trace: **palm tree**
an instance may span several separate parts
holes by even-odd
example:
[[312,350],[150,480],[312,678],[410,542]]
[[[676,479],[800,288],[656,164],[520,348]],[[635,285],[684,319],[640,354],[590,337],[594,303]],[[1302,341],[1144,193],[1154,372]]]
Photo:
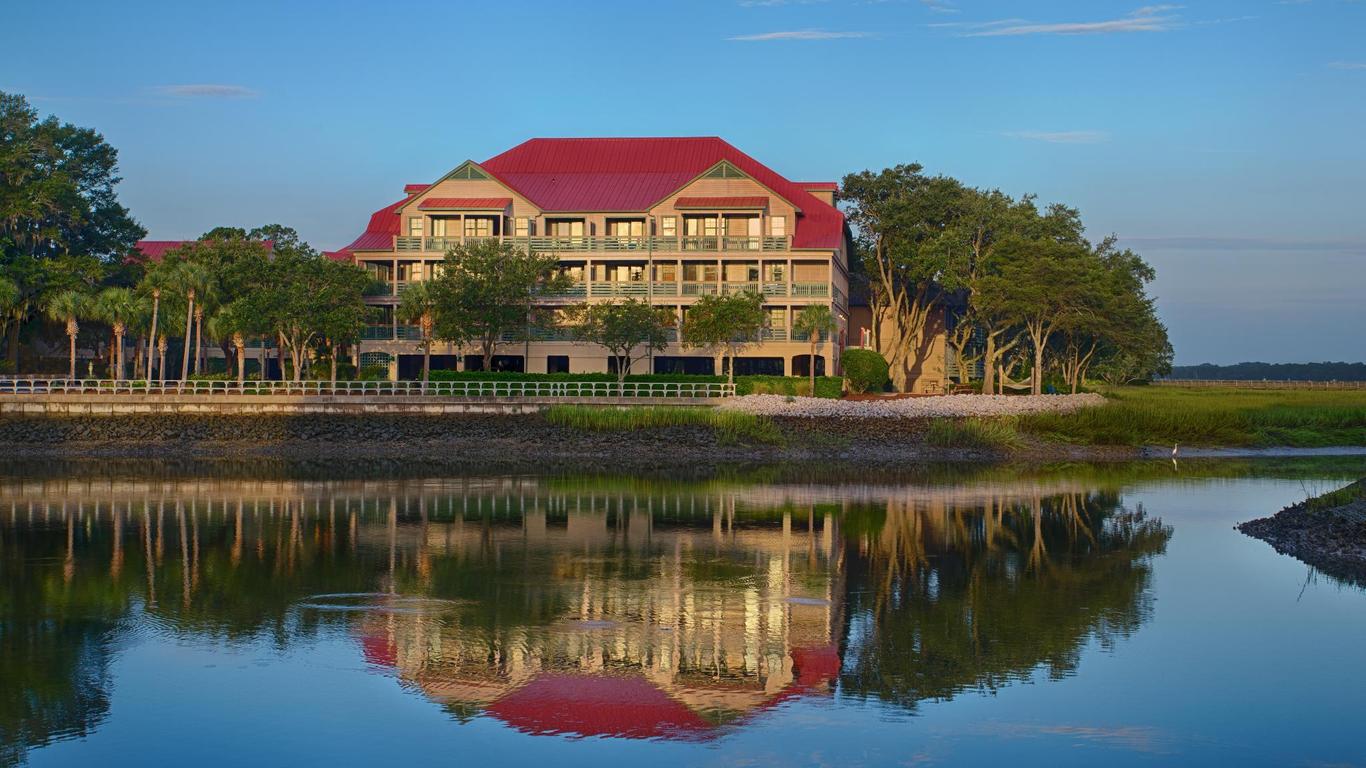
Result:
[[234,349],[238,373],[238,382],[241,386],[245,380],[245,338],[250,329],[238,304],[230,303],[213,314],[208,321],[208,332],[211,339],[217,341],[229,341]]
[[65,329],[69,339],[69,378],[76,379],[76,366],[77,336],[79,331],[78,320],[87,316],[91,304],[89,296],[77,290],[64,290],[50,298],[45,307],[48,317],[54,322],[65,323]]
[[196,296],[209,283],[209,274],[206,268],[194,262],[187,261],[179,264],[175,269],[174,280],[176,287],[185,297],[187,301],[181,377],[182,381],[188,379],[190,371],[190,354]]
[[110,287],[101,292],[96,299],[96,315],[111,326],[115,340],[115,354],[112,367],[113,379],[118,380],[123,379],[124,365],[124,348],[123,339],[130,322],[135,322],[139,309],[137,298],[131,289],[119,287]]
[[158,356],[158,366],[159,382],[164,385],[165,379],[165,360],[168,344],[166,335],[163,333],[158,337],[156,345]]
[[810,305],[801,311],[794,320],[793,329],[795,333],[804,333],[809,336],[810,346],[810,351],[808,363],[811,386],[811,395],[815,397],[816,361],[816,353],[821,334],[834,334],[838,329],[838,325],[828,305]]
[[421,333],[421,345],[424,352],[422,382],[429,381],[431,348],[435,314],[437,307],[436,296],[431,283],[426,281],[422,281],[409,284],[400,295],[400,300],[397,310],[400,320],[406,323],[417,323]]
[[192,369],[193,374],[198,375],[201,369],[201,365],[207,366],[207,351],[204,346],[203,331],[203,324],[206,316],[211,317],[216,313],[218,306],[218,292],[210,271],[205,273],[210,277],[197,291],[194,311],[195,323],[195,350]]
[[147,380],[151,382],[154,349],[157,345],[159,312],[162,292],[171,284],[171,272],[173,268],[163,261],[149,266],[138,286],[139,291],[150,297],[152,301],[152,311],[147,356]]

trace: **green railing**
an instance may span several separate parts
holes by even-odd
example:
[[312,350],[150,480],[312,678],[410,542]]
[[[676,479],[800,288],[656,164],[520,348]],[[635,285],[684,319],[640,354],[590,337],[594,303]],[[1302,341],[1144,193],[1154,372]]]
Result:
[[803,282],[799,283],[792,283],[791,297],[825,297],[829,296],[830,285],[824,282]]

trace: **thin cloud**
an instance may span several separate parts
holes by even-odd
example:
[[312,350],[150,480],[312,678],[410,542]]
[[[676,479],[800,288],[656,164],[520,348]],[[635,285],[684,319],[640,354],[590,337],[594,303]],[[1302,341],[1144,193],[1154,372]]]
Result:
[[228,84],[175,84],[159,86],[154,90],[163,95],[184,98],[213,98],[228,99],[253,98],[259,95],[257,91],[245,86]]
[[1095,144],[1109,141],[1109,134],[1101,131],[1085,130],[1075,130],[1073,131],[1017,131],[1003,133],[1007,137],[1025,140],[1059,144]]
[[808,5],[828,2],[828,0],[740,0],[739,5],[742,7],[776,7],[790,5]]
[[861,32],[847,32],[810,29],[806,30],[780,31],[735,36],[726,39],[732,41],[753,42],[790,40],[795,41],[809,41],[864,38],[869,37],[869,33]]
[[959,9],[955,7],[953,3],[948,0],[920,0],[921,4],[933,13],[942,13],[947,14],[958,13]]
[[1355,71],[1366,70],[1366,62],[1359,62],[1337,61],[1329,64],[1330,68],[1341,70],[1350,70]]
[[970,37],[1026,36],[1031,35],[1074,35],[1169,31],[1177,26],[1179,17],[1171,12],[1182,7],[1177,5],[1154,5],[1142,7],[1121,18],[1097,21],[1050,23],[1032,23],[1014,19],[982,23],[964,35]]

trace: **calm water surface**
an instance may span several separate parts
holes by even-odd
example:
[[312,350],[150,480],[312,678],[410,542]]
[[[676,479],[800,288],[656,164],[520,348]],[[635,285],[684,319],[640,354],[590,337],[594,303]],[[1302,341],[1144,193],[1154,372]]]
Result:
[[0,466],[0,763],[51,766],[499,764],[583,765],[998,764],[1366,764],[1361,718],[1366,699],[1366,595],[1236,532],[1232,526],[1366,473],[1366,459],[1018,469],[921,468],[896,476],[779,468],[690,480],[581,476],[349,477],[271,467]]

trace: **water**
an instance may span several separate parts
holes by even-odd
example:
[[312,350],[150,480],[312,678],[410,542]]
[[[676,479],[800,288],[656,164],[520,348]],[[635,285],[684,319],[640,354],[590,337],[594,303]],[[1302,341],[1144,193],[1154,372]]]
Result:
[[1366,760],[1359,719],[1366,696],[1366,595],[1234,531],[1232,526],[1366,473],[1366,460],[1340,458],[1022,469],[931,467],[869,478],[852,469],[770,468],[697,478],[336,476],[335,472],[271,465],[0,466],[0,765],[374,765],[406,762],[567,765],[1020,764],[1363,764]]

